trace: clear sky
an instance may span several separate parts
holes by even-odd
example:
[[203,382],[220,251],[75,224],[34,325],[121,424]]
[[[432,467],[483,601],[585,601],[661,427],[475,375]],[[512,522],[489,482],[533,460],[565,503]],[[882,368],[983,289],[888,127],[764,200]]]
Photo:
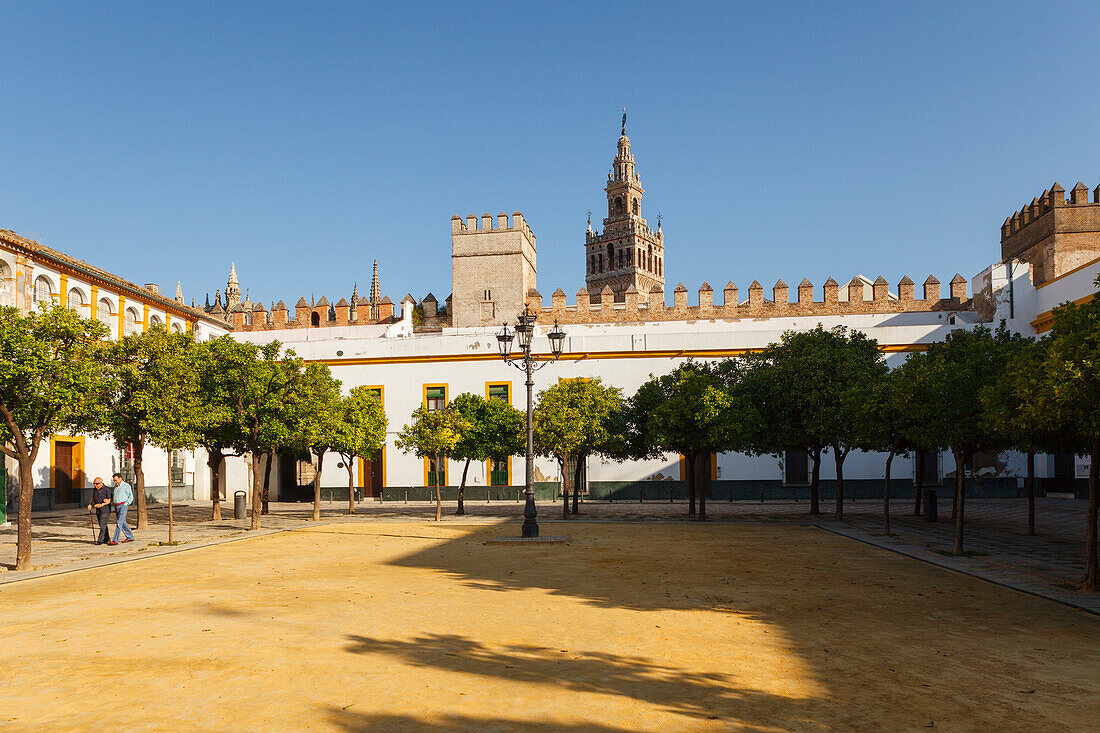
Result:
[[171,293],[180,279],[188,299],[223,288],[231,260],[254,301],[350,295],[354,281],[365,294],[375,258],[389,297],[450,294],[450,216],[521,210],[537,235],[540,290],[546,300],[559,285],[572,297],[583,284],[586,210],[599,222],[623,106],[645,194],[642,213],[654,225],[663,213],[668,291],[680,280],[693,292],[705,280],[713,285],[811,281],[819,288],[829,275],[844,283],[854,275],[948,279],[958,271],[968,278],[999,258],[999,228],[1005,217],[1058,180],[1068,191],[1079,178],[1092,189],[1100,182],[1100,3],[574,3],[160,3],[5,3],[0,8],[5,47],[0,59],[0,225],[140,283],[156,282]]

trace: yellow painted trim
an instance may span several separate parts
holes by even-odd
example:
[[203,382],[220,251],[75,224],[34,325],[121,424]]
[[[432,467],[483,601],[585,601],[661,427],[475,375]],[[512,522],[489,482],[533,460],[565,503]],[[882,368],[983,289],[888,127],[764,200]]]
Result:
[[506,469],[506,484],[500,485],[492,484],[492,459],[485,461],[486,477],[487,481],[486,485],[490,487],[495,486],[512,486],[512,457],[505,459]]
[[[693,349],[652,351],[571,352],[562,354],[561,361],[577,361],[589,359],[666,358],[714,358],[734,357],[761,352],[763,348],[745,348],[743,349]],[[394,364],[456,362],[500,360],[499,354],[462,354],[428,355],[381,357],[366,357],[347,359],[307,359],[304,361],[329,364],[335,366],[348,366]],[[927,350],[928,344],[881,345],[879,351],[886,353],[919,352]]]
[[165,314],[165,320],[164,325],[166,332],[171,333],[171,313],[166,311]]
[[[1036,333],[1043,333],[1051,329],[1054,321],[1054,310],[1050,310],[1038,315],[1036,319],[1031,322],[1032,327],[1035,329]],[[1072,301],[1073,305],[1079,305],[1090,301],[1098,294],[1094,293]]]
[[58,442],[74,444],[73,455],[74,472],[73,480],[74,490],[84,489],[85,481],[84,461],[85,445],[85,436],[72,436],[56,434],[50,437],[50,472],[51,488],[55,488],[57,471],[56,460],[56,446]]
[[490,397],[490,388],[492,387],[505,386],[507,390],[507,396],[506,403],[510,405],[512,404],[512,398],[513,394],[512,387],[512,381],[487,381],[485,384],[485,398],[487,401]]
[[125,305],[126,301],[125,297],[120,294],[118,296],[118,329],[117,338],[119,339],[123,338],[124,334]]
[[[444,454],[442,459],[444,471],[444,478],[442,486],[449,486],[449,458]],[[424,477],[423,486],[431,488],[429,484],[429,470],[430,468],[429,459],[426,455],[423,459],[424,465]]]
[[[422,388],[422,406],[426,408],[427,400],[427,392],[429,388],[442,388],[444,403],[446,404],[448,400],[448,384],[444,383],[433,383],[429,384],[424,384]],[[442,458],[444,470],[444,477],[443,486],[449,485],[448,481],[449,461],[445,455]],[[429,458],[424,456],[424,486],[429,486]]]
[[59,273],[59,296],[58,300],[59,304],[68,307],[68,276],[64,273]]
[[[381,448],[382,464],[381,472],[382,478],[382,488],[387,487],[387,446],[385,442]],[[378,399],[385,410],[385,389],[384,385],[363,385],[367,390],[378,390]]]
[[143,333],[148,331],[148,325],[149,321],[150,309],[148,304],[143,304],[142,325],[142,329]]
[[91,302],[89,316],[90,319],[98,321],[98,286],[94,284],[90,286],[90,298]]
[[1043,288],[1061,279],[1074,274],[1084,269],[1100,262],[1100,257],[1099,257],[1051,279],[1039,285],[1035,286],[1036,290]]

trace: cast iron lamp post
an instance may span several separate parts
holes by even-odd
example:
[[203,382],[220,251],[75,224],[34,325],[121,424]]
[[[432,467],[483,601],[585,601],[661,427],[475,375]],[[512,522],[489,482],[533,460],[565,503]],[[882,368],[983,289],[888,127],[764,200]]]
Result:
[[[515,335],[509,331],[507,322],[503,324],[503,329],[497,336],[500,353],[505,362],[525,372],[526,376],[527,402],[527,428],[524,519],[522,530],[522,537],[537,537],[539,533],[533,486],[533,467],[534,457],[533,434],[533,373],[551,361],[559,359],[563,350],[565,335],[555,320],[553,329],[547,334],[553,358],[533,356],[531,352],[536,318],[526,305],[523,313],[518,316],[514,327]],[[513,339],[517,337],[520,354],[513,358],[510,353]]]

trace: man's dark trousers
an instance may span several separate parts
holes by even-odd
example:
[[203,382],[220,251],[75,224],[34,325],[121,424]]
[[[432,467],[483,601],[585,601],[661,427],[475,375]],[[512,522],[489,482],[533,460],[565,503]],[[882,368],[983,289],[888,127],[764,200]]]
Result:
[[100,530],[96,544],[103,544],[108,542],[110,538],[109,529],[108,527],[111,514],[110,505],[96,510]]

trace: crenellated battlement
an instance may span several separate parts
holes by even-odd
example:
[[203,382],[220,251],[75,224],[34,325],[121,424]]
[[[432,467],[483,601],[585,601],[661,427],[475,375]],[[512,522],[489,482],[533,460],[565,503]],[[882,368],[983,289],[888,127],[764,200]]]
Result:
[[1065,190],[1057,183],[1004,220],[1001,229],[1001,260],[1021,259],[1033,266],[1033,283],[1038,285],[1060,276],[1100,256],[1100,184],[1093,189],[1091,202],[1088,187],[1080,181],[1071,190],[1067,199]]
[[471,213],[466,216],[464,221],[459,215],[452,216],[452,235],[481,234],[492,231],[520,231],[533,241],[536,237],[526,222],[522,213],[514,210],[510,225],[507,213],[501,212],[494,216],[488,213],[484,213],[479,217]]
[[645,301],[633,288],[627,291],[625,300],[616,302],[607,286],[595,297],[583,288],[571,304],[561,287],[554,291],[548,307],[536,291],[529,296],[528,303],[543,323],[625,323],[629,322],[786,317],[970,310],[972,302],[967,293],[967,281],[958,273],[949,281],[947,297],[942,297],[940,281],[931,275],[924,281],[920,299],[916,297],[914,281],[907,276],[902,278],[892,293],[888,282],[881,276],[873,281],[858,275],[842,286],[831,277],[818,289],[806,278],[800,282],[791,301],[791,288],[781,279],[767,292],[759,282],[753,281],[746,290],[746,297],[740,299],[738,286],[729,281],[722,289],[722,303],[717,302],[715,290],[707,282],[699,287],[694,305],[690,305],[688,289],[681,283],[673,290],[672,305],[667,304],[664,289],[655,285]]
[[1071,206],[1093,206],[1100,205],[1100,184],[1093,189],[1091,203],[1089,199],[1089,188],[1080,180],[1071,190],[1067,200],[1065,190],[1059,183],[1055,182],[1052,187],[1006,218],[1001,228],[1001,241],[1003,242],[1054,209]]

